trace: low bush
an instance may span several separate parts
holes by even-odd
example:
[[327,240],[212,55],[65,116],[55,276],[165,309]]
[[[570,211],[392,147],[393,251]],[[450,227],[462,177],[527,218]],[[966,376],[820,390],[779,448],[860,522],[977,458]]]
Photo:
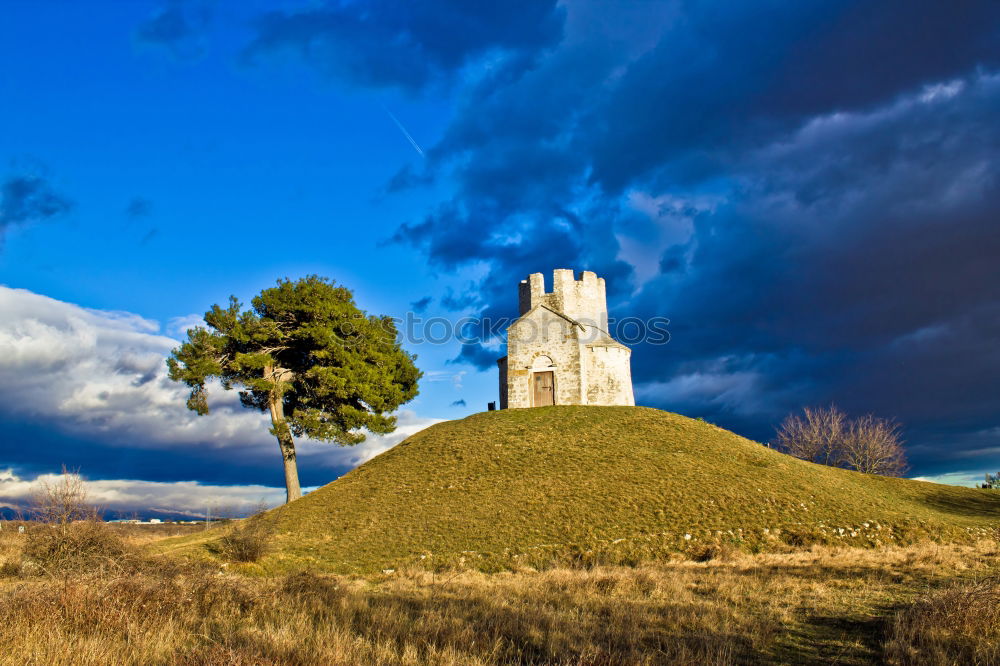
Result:
[[696,562],[723,561],[730,561],[738,557],[742,551],[735,545],[723,541],[721,542],[713,542],[698,544],[690,549],[688,555],[690,559]]
[[104,523],[89,520],[57,525],[45,524],[32,525],[26,532],[23,550],[23,557],[29,566],[38,568],[47,573],[57,573],[121,567],[132,553],[124,541]]
[[4,561],[0,566],[0,578],[8,578],[21,576],[22,571],[22,566],[20,562],[10,561]]
[[886,646],[886,657],[889,662],[903,666],[967,664],[1000,664],[1000,579],[994,578],[958,586],[935,592],[919,600],[895,617]]
[[219,539],[216,548],[219,555],[232,562],[250,563],[259,561],[268,551],[272,535],[272,529],[261,519],[254,517],[247,519],[244,523],[233,528]]

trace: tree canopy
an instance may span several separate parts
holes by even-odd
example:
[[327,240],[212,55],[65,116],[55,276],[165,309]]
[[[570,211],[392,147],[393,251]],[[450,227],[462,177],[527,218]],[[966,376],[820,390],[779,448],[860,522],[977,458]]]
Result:
[[418,394],[417,383],[422,373],[414,366],[415,357],[401,348],[392,317],[369,315],[357,307],[350,290],[320,276],[309,276],[295,281],[285,279],[254,297],[249,311],[233,296],[225,308],[214,304],[204,317],[207,327],[198,326],[187,331],[188,340],[172,352],[168,361],[169,377],[192,388],[186,406],[204,416],[210,412],[205,383],[216,377],[226,390],[238,389],[241,403],[246,407],[270,413],[273,434],[277,437],[284,461],[288,501],[300,496],[293,435],[350,446],[364,441],[366,432],[381,434],[392,432],[397,424],[392,412]]

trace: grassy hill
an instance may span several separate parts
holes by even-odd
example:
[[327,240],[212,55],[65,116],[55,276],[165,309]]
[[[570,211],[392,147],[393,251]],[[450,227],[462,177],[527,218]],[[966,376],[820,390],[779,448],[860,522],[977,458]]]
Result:
[[[263,517],[274,528],[274,550],[259,564],[266,572],[304,566],[334,571],[375,571],[417,561],[434,563],[458,560],[486,569],[525,564],[537,566],[555,558],[625,562],[729,544],[753,550],[784,543],[839,542],[863,545],[898,543],[923,538],[959,539],[980,536],[1000,525],[1000,493],[867,475],[802,462],[707,423],[647,407],[557,407],[482,413],[429,427],[332,483]],[[204,548],[206,538],[181,540],[174,548]]]

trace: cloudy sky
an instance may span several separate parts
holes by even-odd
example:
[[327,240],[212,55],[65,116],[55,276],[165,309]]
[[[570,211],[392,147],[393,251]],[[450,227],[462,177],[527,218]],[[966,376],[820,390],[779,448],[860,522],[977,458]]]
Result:
[[[634,345],[633,369],[639,403],[702,417],[763,442],[788,411],[833,401],[852,413],[872,412],[903,422],[914,475],[963,483],[1000,467],[1000,4],[989,0],[554,2],[372,2],[155,0],[126,3],[10,0],[0,10],[0,495],[0,505],[20,502],[37,476],[78,467],[109,508],[197,513],[203,506],[280,500],[282,480],[277,449],[259,415],[240,410],[234,396],[215,390],[213,416],[199,418],[184,409],[183,391],[166,380],[163,358],[206,308],[234,294],[245,301],[278,278],[318,273],[353,288],[360,305],[373,313],[447,318],[514,315],[517,282],[529,273],[563,267],[594,270],[608,279],[613,317],[669,317],[670,343]],[[406,342],[425,374],[420,396],[400,413],[400,432],[347,450],[305,441],[301,447],[303,485],[319,486],[427,424],[479,411],[496,396],[497,341],[413,341]]]

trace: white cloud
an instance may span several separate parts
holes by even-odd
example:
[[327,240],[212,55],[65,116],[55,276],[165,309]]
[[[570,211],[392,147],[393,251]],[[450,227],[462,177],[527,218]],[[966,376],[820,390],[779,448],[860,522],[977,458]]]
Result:
[[166,327],[166,332],[177,337],[186,338],[186,334],[187,330],[198,326],[206,326],[203,315],[197,314],[190,314],[188,315],[174,317],[169,320]]
[[[256,485],[228,486],[200,484],[194,480],[168,483],[137,480],[84,480],[84,486],[88,503],[106,511],[127,513],[134,511],[155,514],[185,515],[200,519],[210,510],[215,515],[231,514],[235,517],[251,512],[262,504],[272,507],[284,503],[285,489]],[[0,507],[23,509],[30,505],[32,496],[43,484],[56,485],[64,478],[62,474],[44,474],[30,480],[18,476],[9,470],[0,470]]]
[[436,383],[441,382],[451,382],[456,390],[463,389],[463,378],[468,372],[464,370],[459,371],[435,370],[424,372],[423,381]]
[[[188,447],[238,448],[245,454],[252,452],[277,456],[277,446],[269,432],[265,415],[242,408],[234,392],[226,392],[216,385],[210,388],[211,415],[201,417],[185,408],[186,388],[167,378],[165,358],[180,342],[159,333],[159,324],[130,313],[91,310],[23,290],[0,286],[0,377],[0,409],[10,419],[41,421],[63,432],[95,438],[112,446],[175,450],[180,457]],[[409,411],[401,411],[398,431],[386,436],[369,436],[366,442],[355,447],[342,448],[308,440],[300,442],[300,456],[332,466],[358,465],[438,420],[423,418]],[[189,317],[172,320],[175,326],[189,324]]]
[[[357,466],[388,450],[411,435],[444,420],[421,417],[409,410],[397,412],[397,428],[392,434],[375,436],[369,434],[364,443],[351,447],[341,448],[329,444],[307,440],[300,446],[305,455],[312,454],[317,455],[325,453],[326,457],[336,457],[341,464]],[[273,444],[277,451],[277,443]]]
[[961,93],[965,87],[965,82],[961,80],[955,80],[947,82],[941,82],[925,86],[923,91],[920,96],[920,101],[924,103],[932,103],[938,100],[947,100]]
[[44,420],[66,431],[139,447],[161,448],[169,445],[211,442],[218,446],[230,444],[263,445],[268,438],[262,415],[240,410],[234,394],[222,396],[216,390],[212,417],[199,417],[185,408],[185,388],[167,379],[165,358],[178,341],[157,333],[158,324],[131,314],[86,309],[24,290],[0,287],[0,309],[5,315],[0,322],[0,376],[10,378],[0,384],[0,407],[11,416]]
[[985,474],[980,472],[959,471],[961,472],[953,472],[936,475],[913,477],[914,480],[925,481],[948,485],[975,487],[984,481]]

